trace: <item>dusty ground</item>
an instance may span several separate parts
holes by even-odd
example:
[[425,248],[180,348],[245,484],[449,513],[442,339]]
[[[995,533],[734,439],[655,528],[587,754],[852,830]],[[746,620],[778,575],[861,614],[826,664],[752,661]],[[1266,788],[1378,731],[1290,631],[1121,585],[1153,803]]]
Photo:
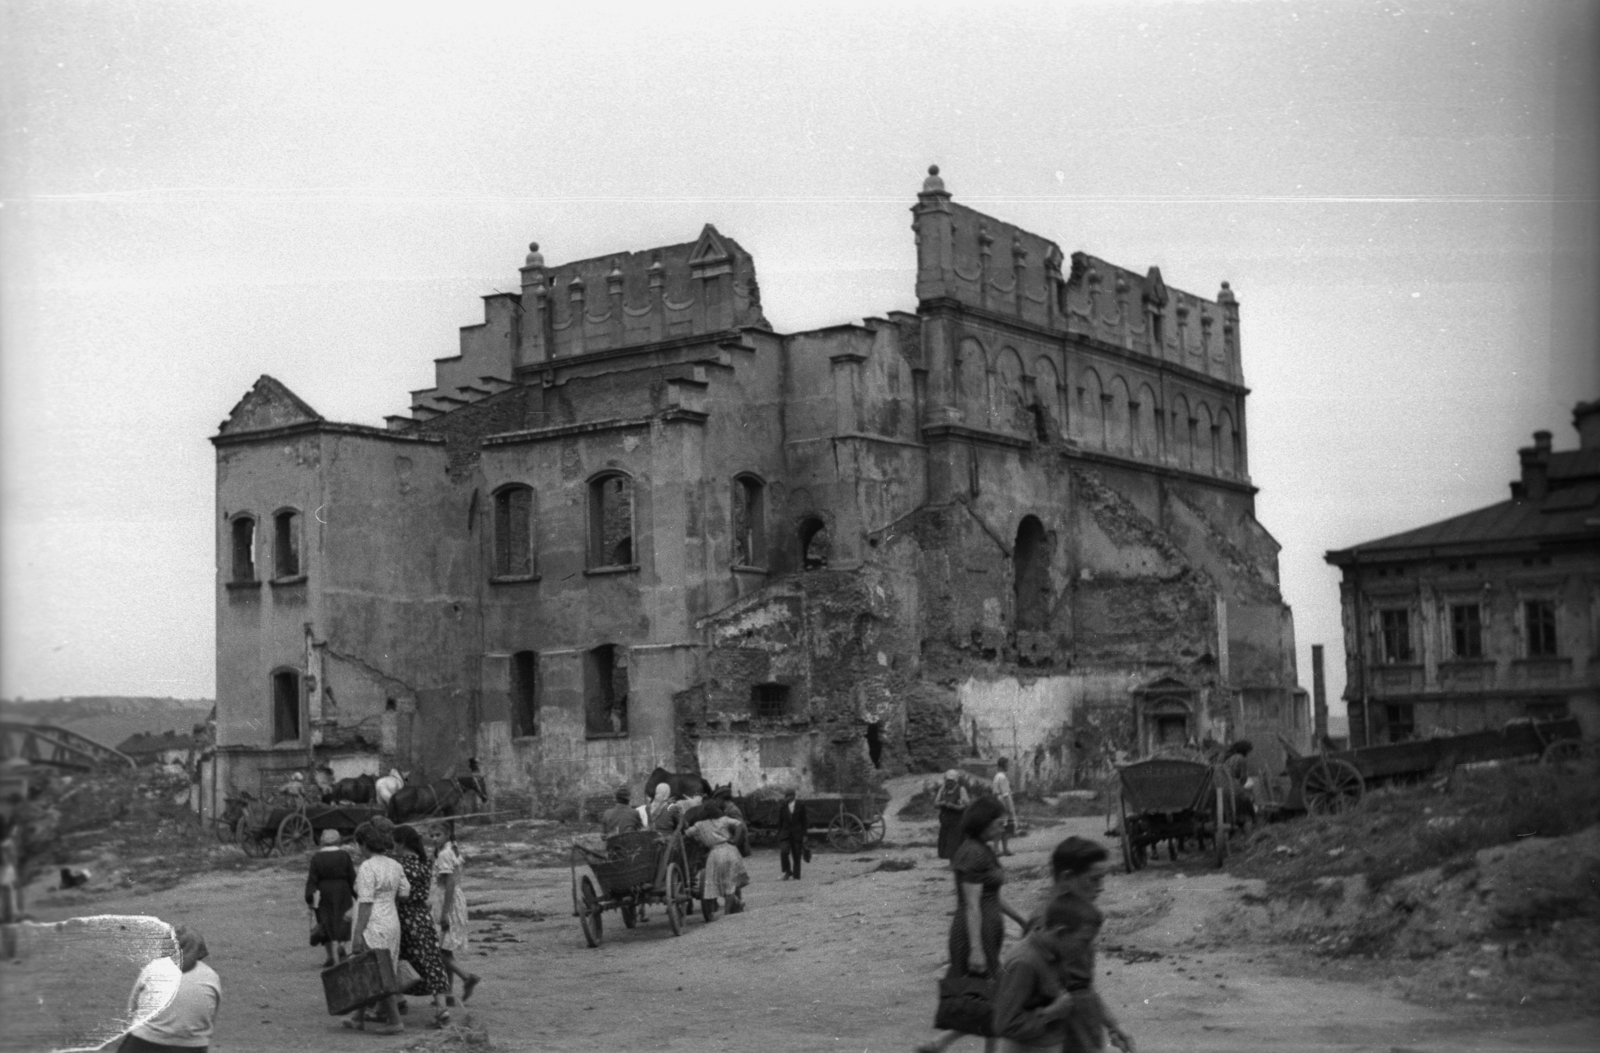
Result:
[[[659,910],[631,933],[608,913],[603,947],[587,949],[571,909],[568,871],[552,865],[547,826],[472,831],[467,840],[474,943],[468,966],[485,976],[469,1016],[499,1050],[905,1051],[927,1038],[952,901],[947,873],[934,855],[932,823],[893,821],[886,846],[853,857],[818,851],[802,882],[781,882],[776,850],[757,849],[747,913],[706,924],[695,918],[681,938],[672,937]],[[1262,883],[1166,863],[1108,881],[1100,988],[1145,1050],[1574,1051],[1600,1049],[1600,1028],[1593,1017],[1552,1018],[1548,1012],[1462,1005],[1433,1009],[1401,1000],[1395,972],[1357,959],[1328,960],[1254,945],[1220,946],[1206,923],[1262,890]],[[44,921],[87,913],[148,913],[202,928],[226,990],[214,1048],[262,1051],[467,1048],[468,1034],[413,1029],[393,1039],[347,1032],[324,1012],[317,970],[322,951],[306,946],[302,860],[202,875],[153,894],[72,892],[33,900],[33,914]],[[1066,834],[1102,836],[1103,820],[1071,817],[1013,843],[1011,901],[1029,905],[1038,897],[1047,850]],[[116,1013],[126,992],[64,976],[19,975],[10,965],[0,970],[10,1020],[28,994],[86,1008],[97,999]],[[909,870],[877,871],[884,858],[915,861]],[[902,799],[917,787],[908,779],[895,787]],[[0,1038],[0,1048],[30,1048]],[[982,1048],[968,1039],[955,1050]]]

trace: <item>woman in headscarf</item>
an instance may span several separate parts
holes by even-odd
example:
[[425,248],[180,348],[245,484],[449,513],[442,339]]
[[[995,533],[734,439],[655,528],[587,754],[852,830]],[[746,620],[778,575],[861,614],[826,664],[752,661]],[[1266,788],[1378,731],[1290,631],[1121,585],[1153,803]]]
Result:
[[436,1025],[441,1026],[449,1022],[450,1013],[445,1001],[450,989],[450,978],[440,955],[439,939],[432,914],[429,895],[433,882],[432,868],[426,848],[417,829],[408,825],[400,825],[394,831],[396,854],[413,894],[398,904],[401,935],[399,957],[411,964],[421,978],[425,991],[432,998]]
[[[412,888],[401,864],[387,855],[394,848],[393,824],[380,817],[361,824],[354,834],[366,857],[358,869],[354,888],[357,899],[356,916],[353,927],[352,950],[358,954],[368,949],[386,949],[393,960],[398,958],[401,945],[401,928],[396,899],[412,896]],[[386,1022],[375,1028],[379,1033],[394,1034],[403,1030],[396,997],[387,994],[381,999]],[[365,1029],[366,1008],[362,1006],[344,1023],[347,1028]]]
[[[949,965],[947,979],[998,976],[1004,932],[1003,916],[1009,916],[1026,931],[1028,919],[1002,901],[999,890],[1006,880],[1003,868],[989,843],[996,839],[1007,817],[1003,806],[993,796],[984,796],[971,803],[962,815],[959,828],[963,838],[950,863],[955,879],[956,907],[948,939]],[[964,1034],[952,1030],[940,1038],[918,1047],[918,1053],[941,1053]],[[996,1039],[986,1038],[985,1050],[993,1053]]]
[[204,1053],[208,1050],[215,1016],[220,1003],[220,978],[203,960],[209,954],[204,940],[198,932],[181,925],[174,927],[178,954],[152,961],[140,972],[130,997],[128,1012],[134,1023],[117,1048],[120,1053]]
[[744,823],[726,816],[724,802],[714,798],[701,805],[703,817],[692,826],[691,833],[710,850],[702,876],[701,899],[708,900],[722,896],[728,914],[737,913],[744,909],[741,889],[751,881],[736,843]]
[[945,773],[944,779],[935,796],[935,804],[938,810],[939,823],[938,858],[951,859],[962,840],[961,829],[961,820],[964,811],[971,802],[959,770],[951,769]]
[[305,902],[313,911],[327,953],[324,967],[330,967],[347,956],[347,945],[350,939],[350,924],[347,915],[354,901],[355,865],[349,854],[340,847],[341,837],[338,830],[330,828],[323,831],[319,850],[312,854],[305,892]]
[[[464,860],[455,841],[453,823],[443,823],[434,828],[435,844],[433,906],[438,919],[440,955],[445,968],[452,981],[458,976],[462,982],[461,1004],[466,1004],[481,979],[478,975],[463,971],[456,962],[456,954],[467,949],[469,936],[467,900],[461,886],[461,875],[464,868]],[[453,996],[447,999],[447,1005],[453,1003]]]
[[659,833],[669,833],[675,827],[675,818],[671,809],[671,788],[669,782],[663,781],[656,786],[654,797],[647,807],[647,828]]

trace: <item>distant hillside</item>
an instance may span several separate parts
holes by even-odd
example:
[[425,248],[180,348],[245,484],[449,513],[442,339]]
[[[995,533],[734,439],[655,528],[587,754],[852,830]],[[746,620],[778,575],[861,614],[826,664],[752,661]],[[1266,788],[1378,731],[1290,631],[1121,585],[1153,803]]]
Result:
[[170,730],[180,735],[188,735],[194,725],[205,721],[213,708],[213,700],[111,696],[81,696],[51,700],[27,701],[21,700],[0,702],[0,708],[6,719],[52,724],[78,733],[112,747],[136,734],[162,734]]

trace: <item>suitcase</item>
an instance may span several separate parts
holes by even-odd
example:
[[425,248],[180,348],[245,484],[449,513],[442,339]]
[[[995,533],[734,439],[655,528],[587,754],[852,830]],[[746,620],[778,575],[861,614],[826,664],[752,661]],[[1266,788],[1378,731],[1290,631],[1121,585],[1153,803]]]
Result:
[[321,972],[329,1015],[344,1015],[369,1004],[386,995],[398,994],[400,990],[391,953],[387,949],[377,948],[353,955]]

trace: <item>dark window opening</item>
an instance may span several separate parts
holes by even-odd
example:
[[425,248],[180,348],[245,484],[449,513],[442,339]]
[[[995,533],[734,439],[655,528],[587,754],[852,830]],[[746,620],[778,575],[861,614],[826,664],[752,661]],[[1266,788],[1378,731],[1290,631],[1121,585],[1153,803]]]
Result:
[[1413,654],[1409,626],[1409,609],[1392,609],[1380,611],[1383,660],[1388,663],[1410,663],[1413,659]]
[[1387,729],[1388,741],[1394,743],[1409,741],[1415,734],[1414,716],[1414,707],[1410,704],[1389,704],[1384,706]]
[[751,476],[741,476],[735,480],[733,499],[733,564],[759,567],[765,565],[764,518],[764,484]]
[[300,575],[300,517],[295,511],[281,511],[274,518],[274,575],[279,578],[292,578]]
[[1161,715],[1156,718],[1156,748],[1185,746],[1188,740],[1188,718],[1182,715]]
[[1454,656],[1461,659],[1474,659],[1482,657],[1482,640],[1481,607],[1475,603],[1464,605],[1452,605],[1450,609],[1452,641],[1452,648]]
[[498,577],[531,576],[533,571],[532,542],[532,489],[518,486],[502,489],[494,495],[494,575]]
[[1027,516],[1022,520],[1016,535],[1013,565],[1014,572],[1015,624],[1018,630],[1038,631],[1046,627],[1050,603],[1049,558],[1047,538],[1042,523],[1035,516]]
[[1525,613],[1527,650],[1528,657],[1552,657],[1558,654],[1555,604],[1550,600],[1531,600],[1524,604]]
[[300,675],[294,670],[279,670],[272,675],[273,703],[273,742],[298,741],[300,737]]
[[830,553],[831,540],[827,526],[822,519],[815,517],[805,519],[799,526],[799,539],[802,552],[802,567],[806,570],[821,569],[827,566]]
[[775,719],[785,716],[788,712],[790,689],[789,685],[771,683],[754,685],[751,690],[752,713],[759,718]]
[[1152,310],[1150,317],[1152,343],[1155,348],[1159,349],[1164,346],[1164,314],[1158,310]]
[[514,737],[533,736],[538,734],[538,714],[536,689],[537,655],[531,651],[521,651],[512,655],[511,672],[511,713],[512,733]]
[[254,553],[254,542],[255,522],[253,518],[242,516],[234,520],[231,527],[232,539],[232,580],[238,582],[248,582],[257,580],[256,575]]
[[867,725],[865,736],[868,749],[869,758],[874,768],[881,768],[882,750],[882,722],[872,722]]
[[388,712],[395,712],[398,708],[398,700],[392,697],[387,697],[385,703],[385,710]]
[[628,663],[626,649],[606,643],[587,652],[585,667],[585,719],[586,733],[590,736],[627,735]]
[[634,563],[633,482],[628,476],[612,474],[598,478],[590,484],[590,563],[591,567],[630,566]]

